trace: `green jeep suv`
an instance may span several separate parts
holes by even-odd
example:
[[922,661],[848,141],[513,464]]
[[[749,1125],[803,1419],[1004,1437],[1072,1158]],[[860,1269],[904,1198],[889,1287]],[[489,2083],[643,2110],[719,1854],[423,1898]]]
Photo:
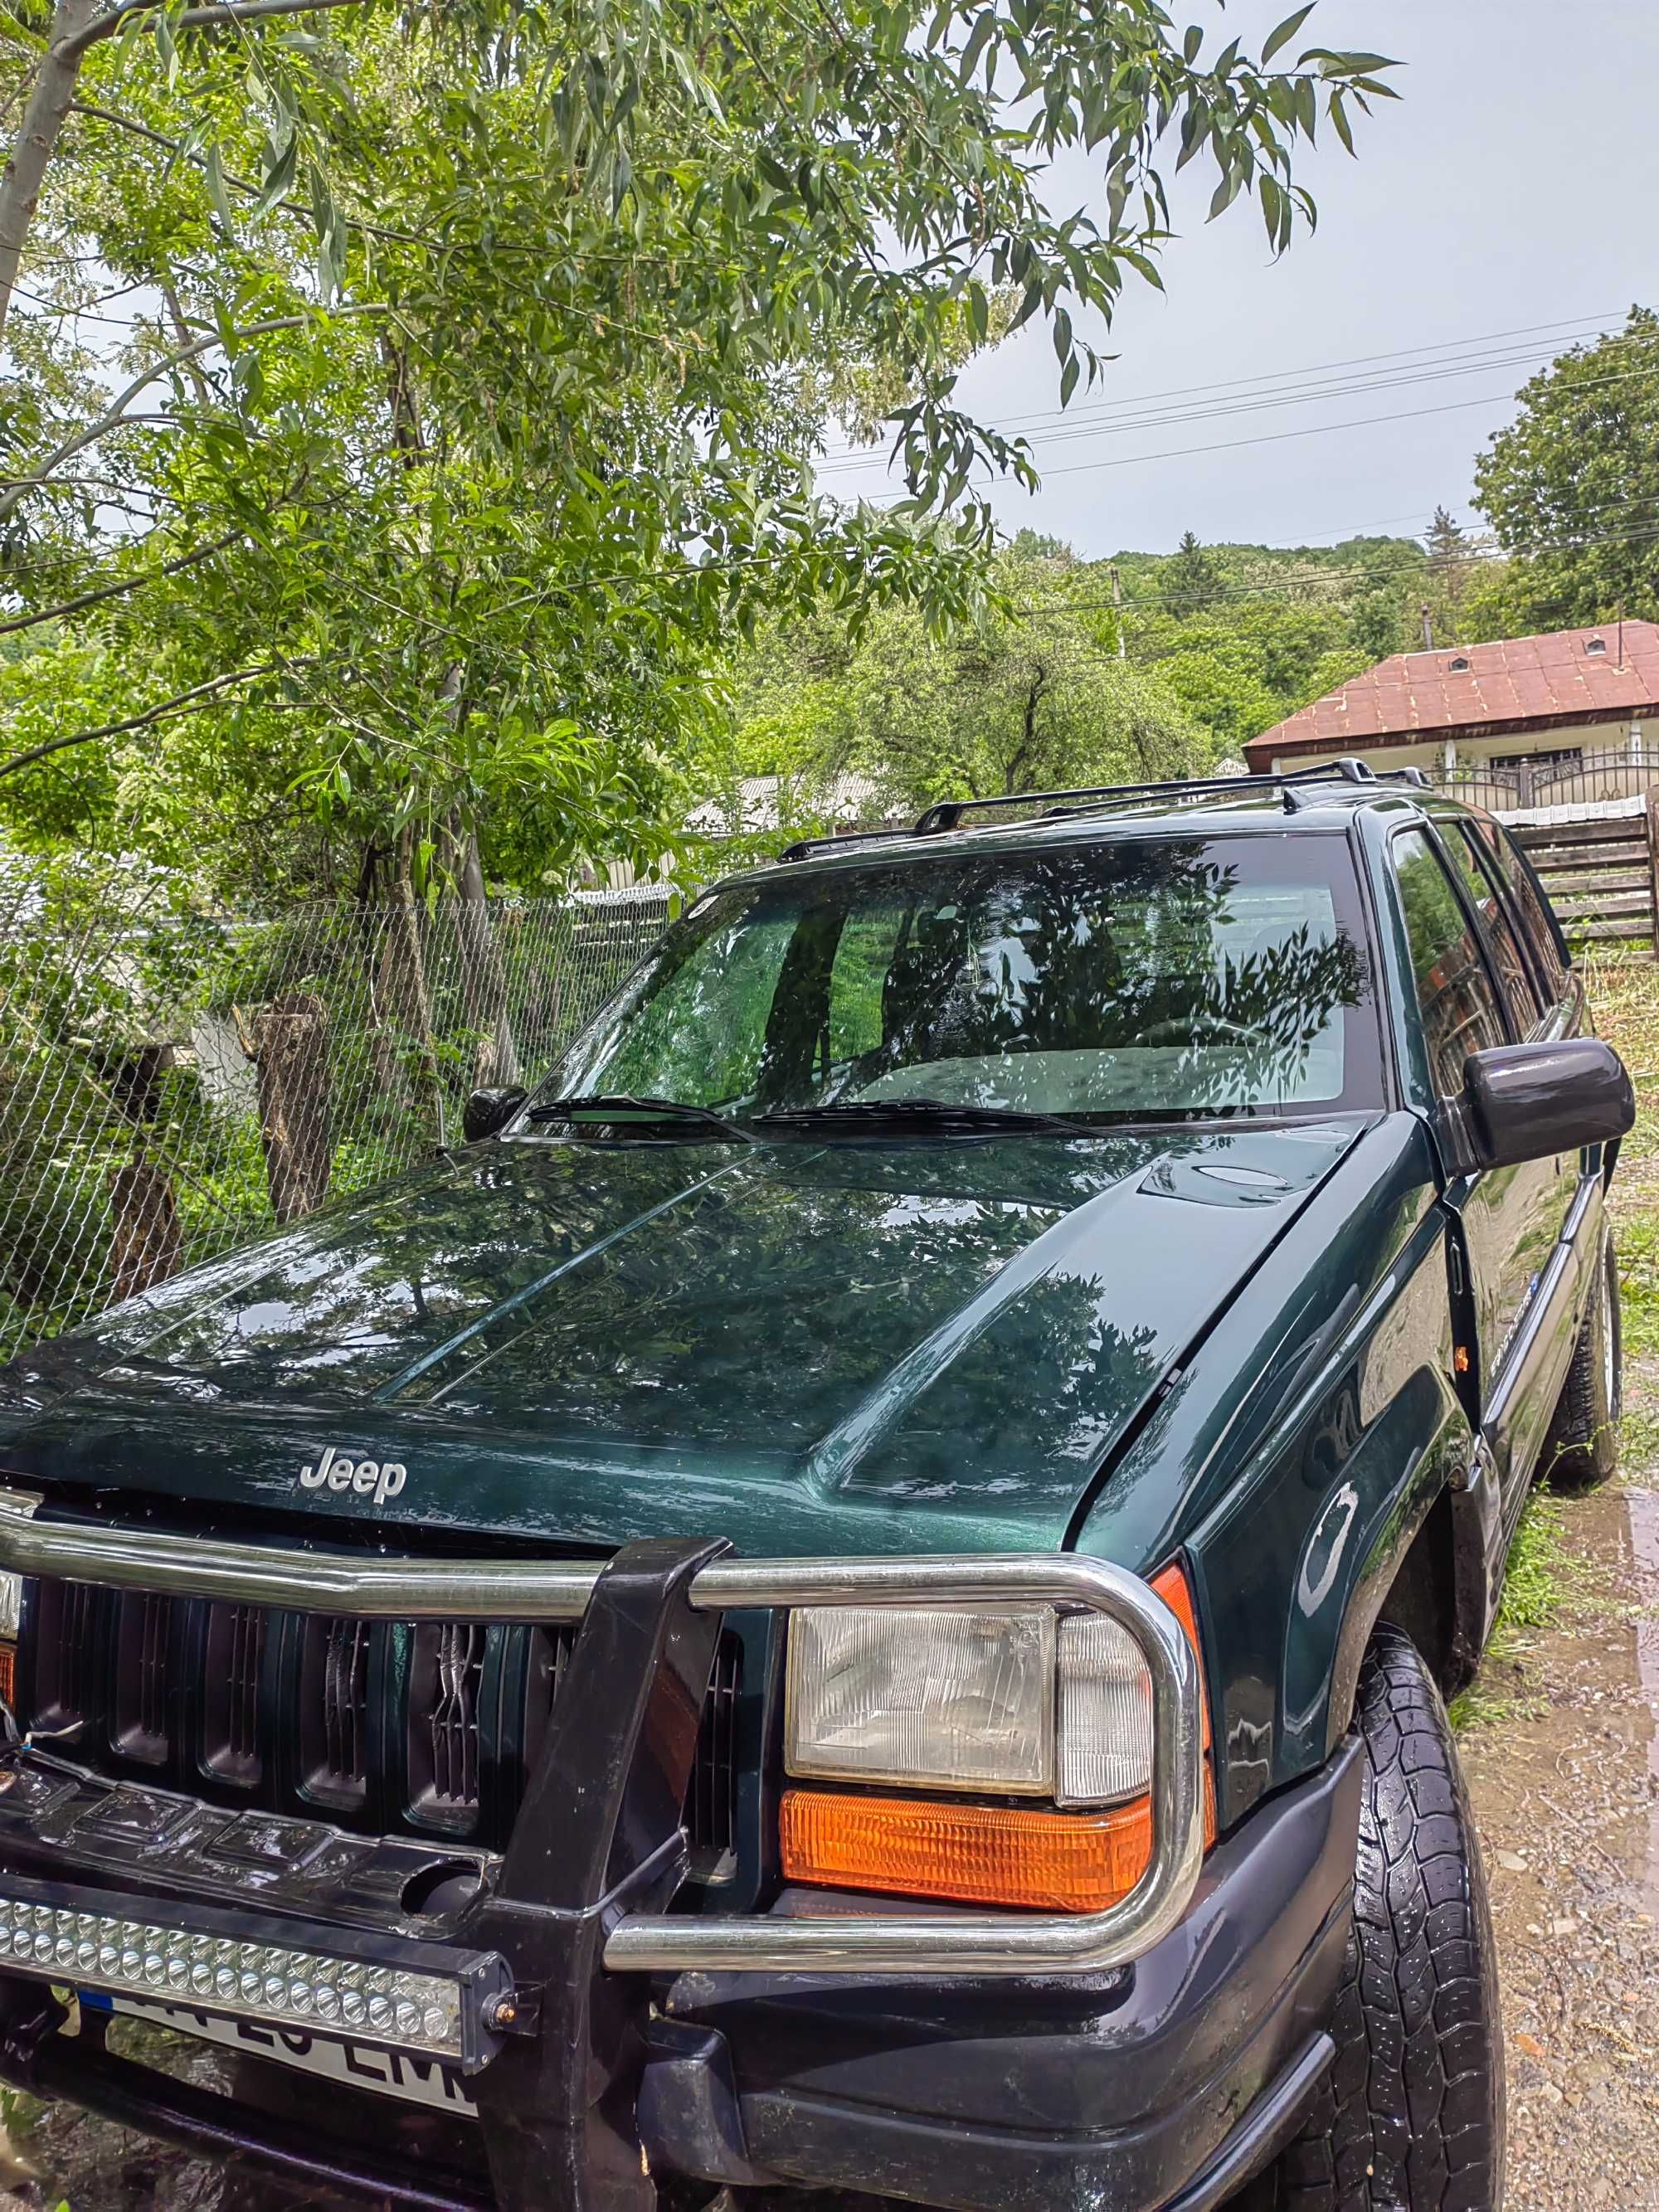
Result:
[[[982,2212],[1204,2212],[1218,2204],[1495,2212],[1503,2186],[1503,2055],[1486,1893],[1443,1704],[1480,1659],[1528,1486],[1607,1474],[1619,1400],[1619,1291],[1602,1198],[1634,1106],[1529,864],[1490,818],[1349,762],[1300,775],[936,806],[908,833],[819,841],[701,895],[534,1094],[477,1093],[465,1149],[132,1300],[0,1372],[0,2077],[304,2185],[398,2205],[630,2212],[806,2185]],[[135,2014],[227,2047],[227,2092],[167,2072],[119,2024]]]

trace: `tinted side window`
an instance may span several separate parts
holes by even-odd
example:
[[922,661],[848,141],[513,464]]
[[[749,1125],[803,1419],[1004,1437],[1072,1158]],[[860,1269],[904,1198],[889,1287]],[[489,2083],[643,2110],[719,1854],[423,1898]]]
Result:
[[1562,995],[1565,984],[1565,972],[1554,929],[1544,909],[1531,875],[1520,860],[1507,834],[1496,823],[1480,823],[1476,831],[1482,847],[1492,857],[1501,880],[1508,890],[1534,957],[1537,971],[1544,981],[1547,994],[1552,1003]]
[[1540,1008],[1521,945],[1495,886],[1468,835],[1468,825],[1449,821],[1442,825],[1446,847],[1462,878],[1466,895],[1482,916],[1517,1033],[1524,1035],[1534,1022]]
[[1424,833],[1412,830],[1395,839],[1392,850],[1407,927],[1413,972],[1434,1088],[1438,1096],[1449,1098],[1461,1093],[1467,1055],[1507,1042],[1502,1012],[1476,937],[1443,862]]

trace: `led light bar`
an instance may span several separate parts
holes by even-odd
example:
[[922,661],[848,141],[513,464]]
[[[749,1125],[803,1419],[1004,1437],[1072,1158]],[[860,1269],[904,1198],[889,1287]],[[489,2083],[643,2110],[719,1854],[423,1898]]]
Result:
[[20,1971],[64,1984],[134,1994],[291,2028],[298,2027],[446,2057],[466,2067],[477,2063],[480,2000],[501,1992],[479,1989],[477,1975],[450,1976],[262,1942],[250,1941],[0,1895],[0,1973]]

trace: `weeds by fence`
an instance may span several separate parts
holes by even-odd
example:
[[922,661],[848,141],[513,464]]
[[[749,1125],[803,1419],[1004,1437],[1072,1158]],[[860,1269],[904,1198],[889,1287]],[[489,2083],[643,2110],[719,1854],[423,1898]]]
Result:
[[0,874],[0,1359],[177,1272],[399,1170],[459,1138],[462,1103],[474,1084],[538,1080],[572,1033],[603,1004],[665,926],[669,895],[652,888],[571,900],[440,903],[434,908],[311,907],[259,922],[175,915],[125,873],[101,882],[83,872],[19,868]]

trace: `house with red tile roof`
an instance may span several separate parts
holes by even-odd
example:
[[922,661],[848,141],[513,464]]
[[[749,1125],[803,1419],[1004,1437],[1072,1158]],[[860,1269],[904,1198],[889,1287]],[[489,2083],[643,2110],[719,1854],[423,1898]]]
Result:
[[1548,767],[1589,754],[1659,752],[1659,624],[1628,620],[1592,628],[1395,655],[1265,732],[1245,745],[1246,757],[1253,771],[1287,770],[1355,756],[1377,768]]

